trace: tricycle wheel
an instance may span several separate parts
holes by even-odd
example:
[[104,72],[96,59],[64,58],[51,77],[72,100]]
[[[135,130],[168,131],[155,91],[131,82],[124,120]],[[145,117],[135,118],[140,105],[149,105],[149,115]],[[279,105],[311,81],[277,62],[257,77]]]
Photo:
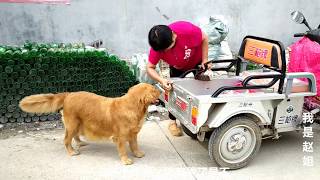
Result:
[[246,116],[241,116],[237,117],[234,117],[230,119],[223,124],[218,128],[214,130],[210,137],[208,147],[209,151],[209,155],[212,160],[215,160],[218,165],[222,167],[227,167],[231,169],[237,169],[241,168],[245,166],[252,160],[259,150],[261,145],[262,138],[259,126],[250,118]]
[[317,113],[314,118],[316,123],[318,123],[320,126],[320,113]]
[[193,139],[197,139],[197,134],[193,134],[190,130],[181,123],[182,130],[183,130],[185,134],[186,134]]

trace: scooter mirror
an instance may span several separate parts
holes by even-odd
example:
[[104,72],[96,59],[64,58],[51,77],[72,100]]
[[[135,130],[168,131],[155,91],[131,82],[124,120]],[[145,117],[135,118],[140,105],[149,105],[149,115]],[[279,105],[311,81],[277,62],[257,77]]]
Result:
[[300,24],[304,23],[305,19],[304,15],[302,13],[298,11],[293,11],[291,14],[292,20],[299,24]]

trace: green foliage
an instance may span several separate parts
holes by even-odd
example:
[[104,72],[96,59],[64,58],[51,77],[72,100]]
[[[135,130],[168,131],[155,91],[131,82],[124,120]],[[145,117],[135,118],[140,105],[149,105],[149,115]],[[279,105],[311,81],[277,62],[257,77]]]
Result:
[[262,67],[254,63],[248,62],[246,69],[247,70],[255,70],[263,68]]

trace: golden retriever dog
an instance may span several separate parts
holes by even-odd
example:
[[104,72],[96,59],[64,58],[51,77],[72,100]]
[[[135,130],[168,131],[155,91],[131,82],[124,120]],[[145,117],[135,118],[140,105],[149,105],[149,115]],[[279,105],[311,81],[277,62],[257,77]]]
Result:
[[112,138],[117,147],[120,158],[123,163],[127,165],[134,163],[130,158],[129,160],[126,150],[126,142],[129,142],[130,149],[136,157],[140,158],[144,156],[144,152],[139,150],[137,142],[137,136],[143,125],[148,106],[152,103],[156,102],[160,95],[160,92],[152,85],[144,83],[141,83],[130,88],[126,94],[120,97],[114,98],[110,98],[97,95],[93,93],[85,92],[70,92],[54,94],[41,94],[28,96],[22,99],[19,104],[20,107],[23,111],[33,113],[46,113],[55,112],[63,109],[62,118],[65,128],[64,144],[69,155],[76,155],[80,153],[71,146],[72,139],[74,139],[78,147],[86,144],[80,140],[79,135],[83,136],[90,140],[100,140]]

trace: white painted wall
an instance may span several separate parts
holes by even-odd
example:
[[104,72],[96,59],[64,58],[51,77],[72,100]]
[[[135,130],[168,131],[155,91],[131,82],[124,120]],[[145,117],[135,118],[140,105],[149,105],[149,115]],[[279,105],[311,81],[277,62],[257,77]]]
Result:
[[[224,16],[230,28],[229,41],[231,47],[233,51],[238,51],[239,46],[243,37],[248,34],[276,39],[281,41],[286,45],[291,44],[295,39],[291,36],[296,32],[300,32],[305,30],[304,26],[295,24],[290,18],[290,12],[295,9],[300,10],[304,13],[312,26],[317,26],[320,22],[320,4],[319,0],[216,0],[107,0],[71,0],[71,5],[22,4],[18,4],[0,3],[0,44],[20,44],[27,40],[42,42],[90,42],[97,39],[102,39],[105,46],[112,52],[124,57],[129,57],[136,52],[148,52],[147,34],[149,30],[153,25],[160,24],[167,24],[176,20],[187,20],[198,24],[200,19],[209,17],[211,15],[219,15]],[[163,14],[170,19],[164,18]]]

